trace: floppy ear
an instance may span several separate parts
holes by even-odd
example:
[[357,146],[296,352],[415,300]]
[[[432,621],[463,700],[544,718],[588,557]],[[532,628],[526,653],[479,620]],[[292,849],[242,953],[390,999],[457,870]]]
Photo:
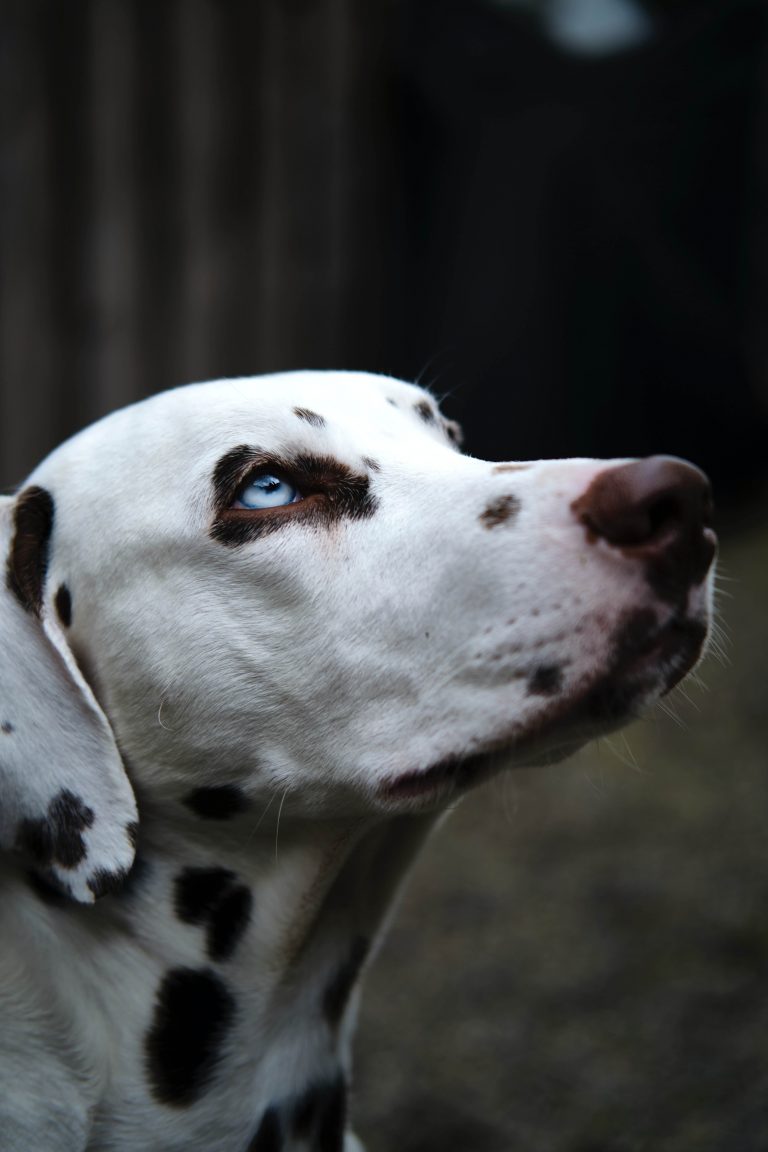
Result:
[[55,505],[45,488],[28,488],[16,498],[0,497],[0,561],[6,559],[0,577],[0,847],[24,855],[35,869],[80,903],[88,903],[121,883],[133,863],[137,816],[136,804],[110,725],[75,662],[59,624],[44,605],[44,580]]

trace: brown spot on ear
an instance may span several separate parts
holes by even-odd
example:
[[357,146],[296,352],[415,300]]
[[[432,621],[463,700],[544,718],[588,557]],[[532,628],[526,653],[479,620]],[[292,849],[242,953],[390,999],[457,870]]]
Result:
[[491,501],[480,516],[480,520],[484,527],[491,529],[515,519],[519,512],[521,507],[519,499],[515,495],[508,494]]
[[54,517],[54,503],[51,494],[44,488],[33,486],[22,492],[17,499],[14,517],[15,530],[8,561],[7,574],[8,586],[26,610],[39,616],[41,612],[50,538]]
[[57,590],[54,602],[57,614],[62,624],[66,627],[71,626],[72,616],[72,608],[71,595],[66,584],[62,584]]
[[318,428],[326,426],[326,421],[324,417],[314,411],[301,407],[294,407],[293,411],[296,416],[313,426]]
[[492,473],[497,474],[501,474],[522,471],[530,468],[532,464],[528,462],[520,462],[518,463],[504,463],[496,465],[492,469]]

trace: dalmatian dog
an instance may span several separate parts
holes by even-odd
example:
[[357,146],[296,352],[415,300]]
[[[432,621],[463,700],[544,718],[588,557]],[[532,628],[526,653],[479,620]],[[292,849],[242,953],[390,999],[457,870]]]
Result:
[[708,635],[713,553],[708,482],[696,468],[673,458],[490,463],[460,454],[457,431],[425,390],[396,380],[359,373],[302,372],[187,386],[154,397],[105,418],[56,450],[0,508],[5,567],[0,656],[0,1075],[0,1150],[13,1152],[352,1152],[346,1101],[357,988],[407,868],[442,812],[468,789],[505,767],[549,763],[634,717],[678,682],[700,657]]

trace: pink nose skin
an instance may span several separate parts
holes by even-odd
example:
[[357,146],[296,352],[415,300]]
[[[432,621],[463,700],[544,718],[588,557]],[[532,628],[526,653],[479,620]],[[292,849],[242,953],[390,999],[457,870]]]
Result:
[[693,586],[703,581],[715,555],[716,539],[711,529],[712,500],[709,482],[703,472],[685,461],[673,457],[655,456],[605,470],[597,475],[585,493],[570,505],[578,520],[586,526],[589,541],[601,539],[630,556],[646,562],[646,576],[654,591],[664,600],[678,600]]

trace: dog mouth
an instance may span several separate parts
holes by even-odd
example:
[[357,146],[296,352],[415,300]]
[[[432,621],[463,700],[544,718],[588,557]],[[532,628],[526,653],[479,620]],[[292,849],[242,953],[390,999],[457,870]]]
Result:
[[407,801],[437,803],[482,782],[503,767],[544,765],[564,759],[594,737],[609,732],[637,718],[643,708],[669,693],[698,662],[708,635],[707,619],[677,614],[660,626],[652,610],[639,609],[626,613],[615,630],[611,654],[601,671],[570,686],[539,715],[533,724],[519,725],[463,754],[451,755],[423,768],[411,769],[384,780],[377,790],[377,798],[388,803]]

